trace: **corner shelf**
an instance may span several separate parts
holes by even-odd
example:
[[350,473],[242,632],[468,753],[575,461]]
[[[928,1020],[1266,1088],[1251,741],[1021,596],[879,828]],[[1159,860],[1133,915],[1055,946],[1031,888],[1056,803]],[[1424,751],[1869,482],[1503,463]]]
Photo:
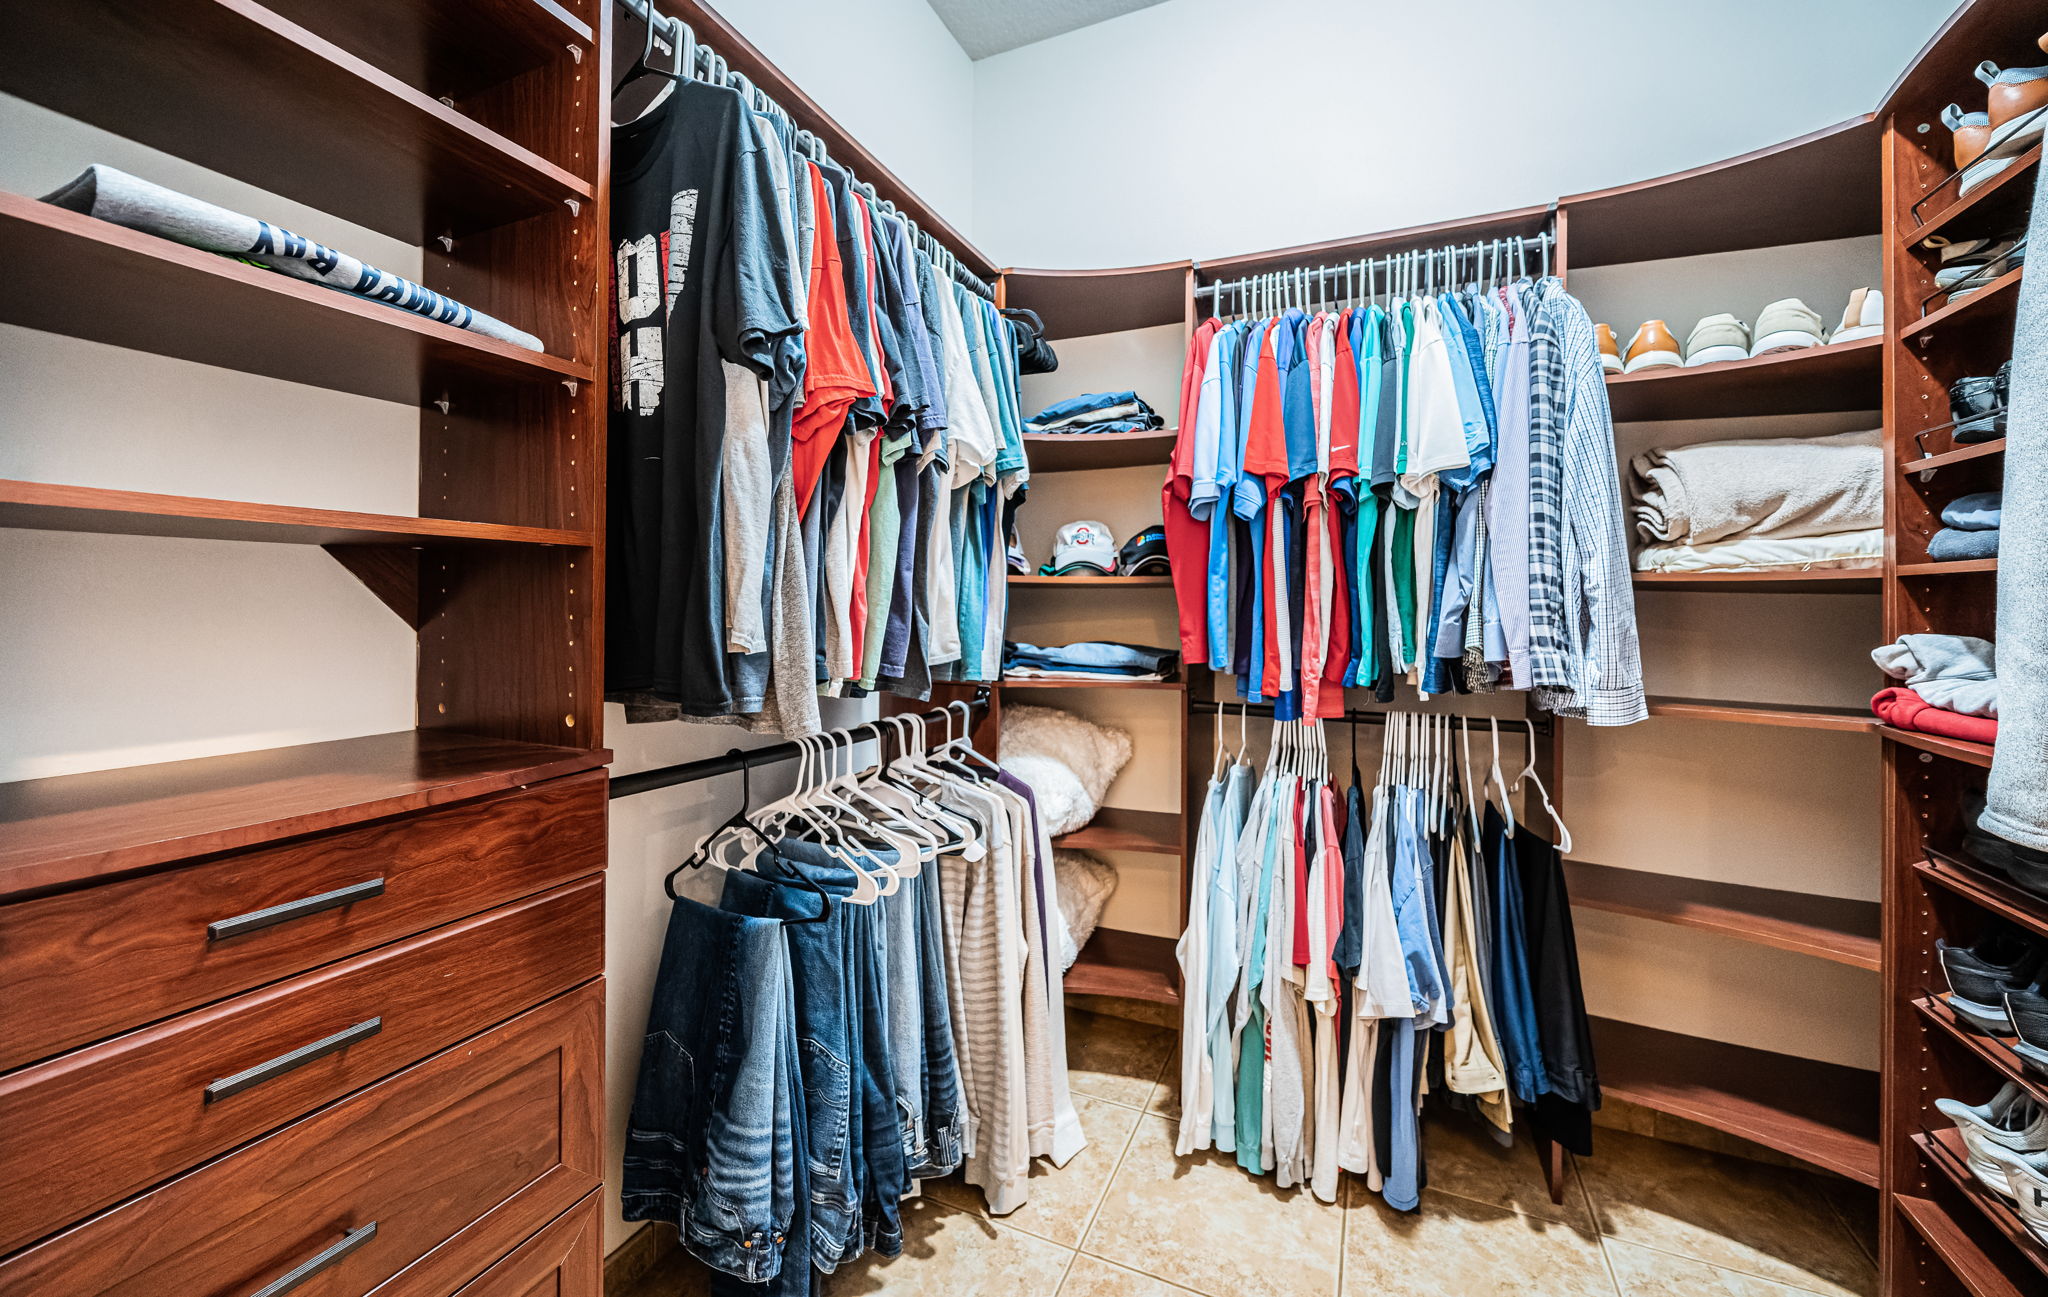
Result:
[[592,383],[596,372],[587,364],[530,351],[341,291],[222,257],[12,194],[0,193],[0,262],[9,268],[0,290],[0,321],[277,379],[421,406],[453,392],[506,383],[534,388],[562,382]]
[[1989,769],[1992,762],[1993,745],[1903,729],[1880,724],[1877,731],[1885,739],[1935,755]]
[[1074,965],[1065,974],[1063,988],[1066,994],[1090,994],[1143,1000],[1176,1005],[1182,1001],[1174,939],[1116,929],[1098,928],[1081,949]]
[[1773,572],[1634,572],[1632,581],[1637,591],[1671,591],[1697,593],[1720,592],[1811,594],[1876,592],[1882,572],[1880,567]]
[[1877,410],[1882,404],[1882,335],[1741,360],[1686,368],[1657,369],[1607,377],[1606,386],[1614,422],[1712,418],[1839,411]]
[[1139,810],[1117,807],[1103,807],[1087,826],[1053,839],[1055,848],[1129,851],[1176,856],[1183,854],[1184,846],[1180,815],[1173,812]]
[[2006,448],[2006,439],[2002,437],[1989,441],[1967,445],[1945,452],[1903,462],[1899,470],[1909,474],[1933,471],[1939,469],[2003,454]]
[[1573,861],[1565,863],[1569,896],[1574,907],[1605,911],[1717,933],[1724,936],[1874,971],[1880,967],[1880,904]]
[[588,547],[597,542],[589,532],[283,506],[14,480],[0,480],[0,528],[9,528],[330,546],[378,545],[493,544]]
[[1649,714],[1656,716],[1769,726],[1863,733],[1873,732],[1881,723],[1868,709],[1817,708],[1793,704],[1730,702],[1669,697],[1651,697],[1648,701]]
[[0,897],[15,897],[213,852],[242,848],[456,801],[605,765],[612,755],[604,749],[577,749],[425,729],[0,784]]
[[1873,1187],[1879,1183],[1877,1073],[1596,1017],[1591,1022],[1605,1095],[1675,1115],[1768,1147]]
[[1022,439],[1032,473],[1168,464],[1178,435],[1177,428],[1116,433],[1082,434],[1025,432]]

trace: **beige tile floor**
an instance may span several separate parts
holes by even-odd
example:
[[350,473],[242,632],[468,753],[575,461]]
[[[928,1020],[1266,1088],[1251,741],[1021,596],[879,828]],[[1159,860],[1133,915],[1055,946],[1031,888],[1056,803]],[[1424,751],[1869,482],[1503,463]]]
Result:
[[[1875,1293],[1875,1195],[1845,1182],[1611,1129],[1596,1131],[1596,1158],[1575,1162],[1563,1203],[1550,1202],[1532,1146],[1501,1150],[1457,1116],[1431,1121],[1427,1134],[1429,1185],[1417,1214],[1390,1211],[1350,1176],[1342,1203],[1328,1205],[1248,1176],[1222,1155],[1174,1156],[1178,1035],[1168,1026],[1073,1009],[1069,1029],[1071,1080],[1090,1146],[1063,1168],[1036,1167],[1027,1206],[1004,1218],[987,1217],[978,1192],[955,1180],[929,1185],[927,1197],[905,1205],[906,1255],[888,1263],[867,1257],[824,1282],[825,1297],[886,1293],[905,1297],[1385,1297],[1842,1297]],[[704,1291],[702,1270],[676,1256],[619,1297],[672,1297]]]

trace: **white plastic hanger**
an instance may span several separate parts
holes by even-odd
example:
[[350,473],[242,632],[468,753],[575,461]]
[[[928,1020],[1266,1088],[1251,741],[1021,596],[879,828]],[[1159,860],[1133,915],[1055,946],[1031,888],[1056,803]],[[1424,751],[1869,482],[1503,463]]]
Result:
[[1500,760],[1498,718],[1489,717],[1491,732],[1492,756],[1489,779],[1499,795],[1499,804],[1505,820],[1507,834],[1511,837],[1517,827],[1510,790],[1503,776]]
[[1558,829],[1560,838],[1559,850],[1567,856],[1572,852],[1572,838],[1569,830],[1557,812],[1540,777],[1536,773],[1536,738],[1533,723],[1529,723],[1528,732],[1528,756],[1527,765],[1517,777],[1513,786],[1517,791],[1525,779],[1535,784],[1544,808]]

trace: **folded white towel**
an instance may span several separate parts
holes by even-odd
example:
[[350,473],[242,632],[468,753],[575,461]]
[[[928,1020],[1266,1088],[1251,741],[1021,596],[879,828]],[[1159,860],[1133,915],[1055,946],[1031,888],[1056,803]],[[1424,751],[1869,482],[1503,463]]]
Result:
[[1878,567],[1883,563],[1884,533],[1881,527],[1834,534],[1786,539],[1767,536],[1748,536],[1707,545],[1659,545],[1646,547],[1636,555],[1635,568],[1645,572],[1775,571]]
[[1881,434],[1874,430],[1812,439],[1743,439],[1661,448],[1633,457],[1630,464],[1637,481],[1637,502],[1632,511],[1636,530],[1646,540],[1698,546],[1739,536],[1784,539],[1841,533],[1883,526],[1884,497]]

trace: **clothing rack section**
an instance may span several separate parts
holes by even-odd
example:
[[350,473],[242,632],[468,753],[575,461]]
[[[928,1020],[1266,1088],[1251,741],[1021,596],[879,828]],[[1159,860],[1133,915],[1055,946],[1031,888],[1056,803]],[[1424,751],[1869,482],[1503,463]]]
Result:
[[1275,314],[1287,308],[1315,309],[1363,303],[1412,291],[1430,293],[1471,283],[1490,286],[1525,277],[1538,279],[1549,275],[1555,236],[1547,231],[1531,239],[1520,236],[1413,250],[1339,264],[1301,267],[1226,281],[1216,280],[1194,289],[1197,301],[1209,301],[1213,314],[1221,315],[1226,297],[1238,308],[1230,314]]
[[[1194,715],[1223,717],[1251,716],[1272,719],[1275,709],[1273,704],[1204,700],[1195,700],[1189,707]],[[1457,716],[1476,725],[1484,724],[1511,733],[1532,733],[1548,739],[1558,728],[1550,717],[1518,718],[1520,717]],[[1349,709],[1338,715],[1322,718],[1332,724],[1365,725],[1386,725],[1390,713],[1382,710]]]
[[[419,249],[414,281],[396,289],[346,247],[294,257],[330,230],[269,231],[264,265],[117,220],[134,212],[0,194],[1,320],[106,345],[99,366],[183,361],[172,422],[199,428],[226,397],[266,399],[220,370],[357,394],[417,418],[417,517],[52,483],[0,486],[0,527],[145,536],[167,550],[193,541],[317,545],[416,637],[410,729],[15,783],[0,794],[0,1122],[13,1134],[0,1161],[0,1289],[14,1293],[283,1291],[306,1279],[367,1292],[403,1272],[438,1293],[498,1283],[513,1252],[521,1286],[599,1297],[603,1143],[605,778],[600,678],[605,480],[606,135],[601,97],[609,11],[580,0],[385,0],[362,7],[293,0],[87,1],[0,11],[0,90],[178,159],[197,188],[204,169]],[[253,230],[274,212],[212,209],[209,229]],[[302,724],[288,712],[249,732],[291,734]],[[161,200],[164,174],[127,178]],[[87,154],[94,189],[115,178]]]
[[2036,1292],[2048,1282],[2048,1175],[1987,1159],[1982,1145],[2011,1143],[2013,1159],[2037,1162],[2041,1151],[2029,1135],[1986,1135],[1991,1119],[2014,1131],[2039,1128],[2048,1082],[2027,1039],[2040,1033],[2024,1014],[2032,973],[2000,975],[1982,960],[2036,958],[2030,952],[2048,943],[2048,893],[2018,813],[2010,790],[2041,782],[2011,773],[2037,757],[2039,737],[2025,729],[2028,652],[2038,652],[2039,620],[2004,605],[2028,590],[2000,573],[2024,549],[2015,539],[1994,557],[1956,558],[1940,550],[1961,501],[1998,491],[2012,497],[2018,517],[2040,461],[2007,444],[2040,432],[2036,421],[2006,413],[2038,404],[2039,338],[2016,330],[2027,288],[2023,267],[1994,265],[1995,278],[1973,292],[1943,260],[1944,248],[1979,240],[2024,245],[2037,203],[2038,144],[1991,171],[1957,154],[1942,122],[1945,104],[1982,108],[1988,96],[1972,74],[1981,62],[2020,69],[2038,64],[2045,21],[2038,7],[1973,3],[1960,9],[1895,90],[1884,119],[1886,282],[1895,301],[1928,306],[1906,311],[1885,348],[1889,564],[1884,577],[1884,636],[1975,637],[2000,657],[1998,718],[1985,725],[1993,741],[1885,725],[1885,999],[1887,1092],[1883,1134],[1887,1197],[1880,1261],[1885,1295]]

